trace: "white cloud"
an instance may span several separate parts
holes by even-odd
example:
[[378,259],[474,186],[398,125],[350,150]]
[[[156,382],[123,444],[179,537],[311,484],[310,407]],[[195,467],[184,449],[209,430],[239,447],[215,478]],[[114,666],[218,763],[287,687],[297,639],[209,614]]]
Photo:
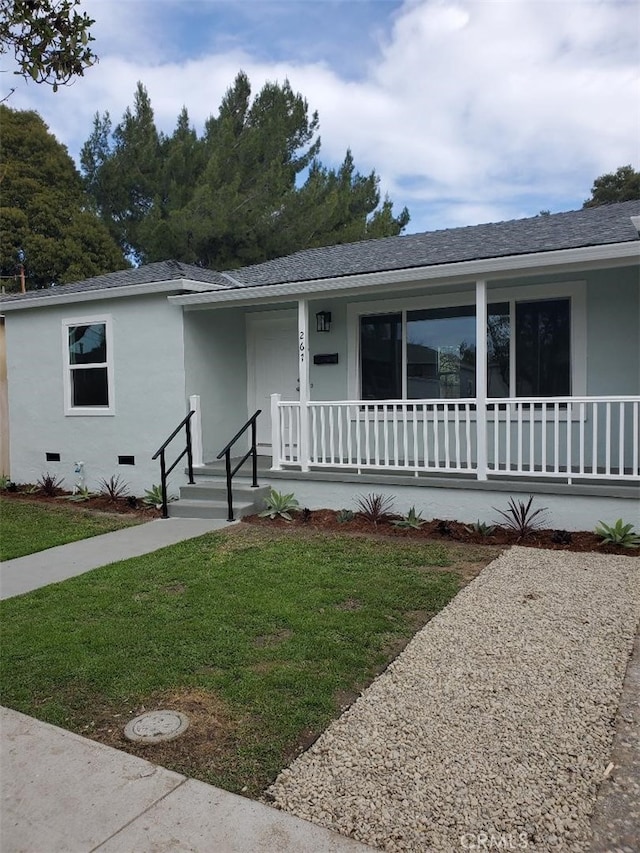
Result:
[[[183,61],[184,44],[173,54],[166,19],[157,12],[175,10],[175,3],[128,3],[124,27],[121,3],[91,0],[87,9],[100,23],[95,32],[102,62],[71,87],[54,95],[34,85],[19,88],[9,103],[12,107],[37,109],[75,157],[89,133],[94,112],[108,110],[116,122],[131,100],[138,79],[147,86],[160,128],[170,132],[184,103],[199,130],[241,67],[247,72],[256,92],[266,80],[289,80],[320,113],[323,162],[339,163],[351,146],[357,166],[365,173],[375,168],[397,206],[408,205],[413,214],[411,230],[536,213],[540,208],[561,209],[580,206],[596,176],[631,161],[637,167],[640,136],[637,3],[578,0],[412,0],[388,15],[387,26],[357,79],[347,78],[335,64],[301,62],[272,48],[272,58],[258,57],[249,44]],[[242,31],[228,31],[233,43],[242,45]],[[339,38],[339,21],[326,22]]]

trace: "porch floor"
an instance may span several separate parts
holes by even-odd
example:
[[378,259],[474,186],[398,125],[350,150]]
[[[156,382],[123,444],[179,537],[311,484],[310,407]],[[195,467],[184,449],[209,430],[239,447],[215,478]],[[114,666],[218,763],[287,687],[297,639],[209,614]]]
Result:
[[[294,467],[276,471],[271,470],[272,457],[260,454],[257,458],[258,480],[291,480],[390,485],[487,491],[512,493],[534,492],[538,494],[573,495],[624,498],[640,502],[640,483],[622,483],[611,480],[592,481],[574,477],[571,484],[546,477],[501,475],[484,481],[478,481],[473,473],[467,475],[447,474],[389,472],[365,470],[360,473],[329,467],[303,472]],[[225,461],[213,461],[193,470],[196,477],[225,477]],[[247,460],[236,476],[251,477],[251,461]],[[232,468],[240,460],[232,460]]]

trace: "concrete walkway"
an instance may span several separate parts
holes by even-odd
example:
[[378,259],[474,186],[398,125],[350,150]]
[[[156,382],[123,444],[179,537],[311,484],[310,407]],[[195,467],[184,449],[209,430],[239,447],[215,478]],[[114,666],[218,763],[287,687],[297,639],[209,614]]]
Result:
[[6,599],[83,573],[117,561],[150,553],[166,546],[202,535],[208,532],[229,526],[229,522],[217,520],[170,518],[155,520],[53,548],[33,554],[0,563],[0,599]]

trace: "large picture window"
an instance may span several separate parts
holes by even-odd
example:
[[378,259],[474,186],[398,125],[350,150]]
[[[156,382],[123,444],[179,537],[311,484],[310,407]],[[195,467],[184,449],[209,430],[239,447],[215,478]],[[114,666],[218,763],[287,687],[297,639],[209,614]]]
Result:
[[113,407],[111,383],[111,345],[110,322],[107,318],[88,322],[68,321],[64,322],[64,341],[66,361],[66,373],[65,400],[67,413],[111,413]]
[[[472,398],[476,396],[476,322],[474,305],[401,311],[391,313],[360,316],[360,374],[362,399],[449,399]],[[569,298],[503,302],[487,305],[487,387],[489,397],[530,396],[546,397],[565,396],[571,393],[571,302]]]

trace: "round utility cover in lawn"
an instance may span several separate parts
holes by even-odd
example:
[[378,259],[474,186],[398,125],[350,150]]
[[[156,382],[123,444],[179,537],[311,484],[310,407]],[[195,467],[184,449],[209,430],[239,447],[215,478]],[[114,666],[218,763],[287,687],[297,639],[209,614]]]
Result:
[[144,743],[158,743],[175,739],[187,730],[189,723],[188,718],[181,712],[170,710],[157,710],[140,715],[129,722],[124,730],[125,737],[132,741]]

